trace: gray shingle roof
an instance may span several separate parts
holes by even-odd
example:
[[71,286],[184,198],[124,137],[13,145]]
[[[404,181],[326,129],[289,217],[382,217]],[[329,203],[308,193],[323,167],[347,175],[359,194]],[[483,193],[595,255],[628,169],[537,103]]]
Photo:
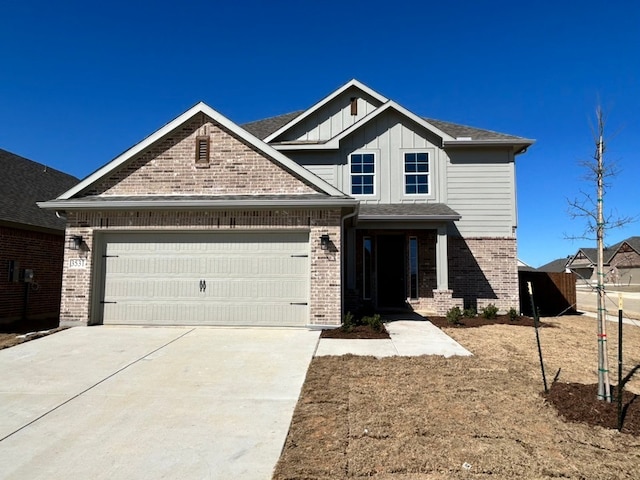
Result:
[[37,206],[36,202],[49,200],[54,198],[77,184],[79,180],[72,176],[4,150],[0,148],[0,172],[2,172],[3,180],[0,184],[0,221],[15,223],[60,230],[64,230],[65,221],[56,217],[54,212],[42,210]]
[[268,118],[247,123],[242,125],[243,128],[255,136],[260,139],[264,139],[277,130],[304,112],[304,110],[293,112],[286,114]]
[[470,137],[474,140],[521,140],[524,138],[502,133],[454,123],[433,119],[423,117],[425,121],[435,126],[444,132],[455,138],[460,137]]
[[[515,136],[484,129],[423,117],[423,119],[454,138],[461,137],[470,137],[474,140],[523,140],[523,137]],[[246,130],[262,140],[304,112],[304,110],[294,112],[244,124],[241,126]]]
[[570,259],[571,258],[561,258],[552,261],[540,267],[536,270],[543,272],[555,273],[562,272],[566,271],[566,266]]
[[412,220],[418,217],[425,219],[459,219],[460,215],[445,204],[437,203],[418,203],[414,204],[360,204],[359,218],[364,219],[371,219],[375,218],[380,219],[388,218],[390,220],[404,220],[402,219]]

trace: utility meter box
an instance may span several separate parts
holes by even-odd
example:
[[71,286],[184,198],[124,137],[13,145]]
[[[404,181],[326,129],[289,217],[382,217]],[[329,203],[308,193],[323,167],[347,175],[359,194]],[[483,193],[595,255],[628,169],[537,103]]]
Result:
[[32,283],[34,278],[34,271],[31,269],[24,269],[23,272],[22,279],[24,283]]

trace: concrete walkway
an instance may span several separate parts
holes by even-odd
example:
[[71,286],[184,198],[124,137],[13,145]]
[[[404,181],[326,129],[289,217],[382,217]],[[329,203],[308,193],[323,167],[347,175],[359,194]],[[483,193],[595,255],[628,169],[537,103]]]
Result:
[[95,479],[255,479],[268,480],[280,455],[307,370],[318,341],[319,332],[302,329],[239,328],[127,327],[78,327],[0,351],[0,479]]
[[354,340],[321,338],[315,356],[341,355],[348,354],[379,357],[402,356],[437,355],[446,357],[457,356],[468,356],[473,355],[441,330],[428,321],[398,320],[384,324],[391,338],[370,340],[358,339]]

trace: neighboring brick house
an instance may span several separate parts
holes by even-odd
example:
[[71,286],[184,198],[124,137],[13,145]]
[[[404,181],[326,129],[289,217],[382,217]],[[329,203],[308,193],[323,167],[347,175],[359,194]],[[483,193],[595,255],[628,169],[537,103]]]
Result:
[[532,140],[434,120],[423,119],[354,80],[304,111],[238,126],[201,102],[109,163],[57,199],[42,203],[41,207],[66,213],[68,238],[80,247],[65,252],[64,287],[61,318],[64,324],[139,324],[338,325],[346,310],[408,308],[442,314],[455,305],[481,307],[492,302],[503,310],[518,306],[516,240],[515,156],[532,144]]
[[[606,283],[625,284],[640,283],[640,237],[634,236],[610,246],[604,250],[603,264]],[[597,281],[597,248],[580,248],[575,255],[568,259],[566,266],[577,274],[579,279],[595,282]]]
[[[58,317],[60,303],[65,221],[57,217],[54,212],[41,210],[35,203],[60,194],[78,183],[79,179],[4,150],[0,149],[0,170],[3,176],[0,192],[0,323],[5,324],[24,319]],[[33,272],[33,277],[23,275],[25,270]]]

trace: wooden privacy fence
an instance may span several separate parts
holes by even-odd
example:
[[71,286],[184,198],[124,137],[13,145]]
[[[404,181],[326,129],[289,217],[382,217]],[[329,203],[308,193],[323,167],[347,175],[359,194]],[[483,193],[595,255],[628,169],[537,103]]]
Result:
[[576,275],[573,273],[558,273],[531,271],[519,271],[519,278],[520,308],[523,314],[530,316],[533,314],[527,285],[528,281],[532,283],[535,302],[537,308],[542,316],[556,316],[562,314],[576,314]]

